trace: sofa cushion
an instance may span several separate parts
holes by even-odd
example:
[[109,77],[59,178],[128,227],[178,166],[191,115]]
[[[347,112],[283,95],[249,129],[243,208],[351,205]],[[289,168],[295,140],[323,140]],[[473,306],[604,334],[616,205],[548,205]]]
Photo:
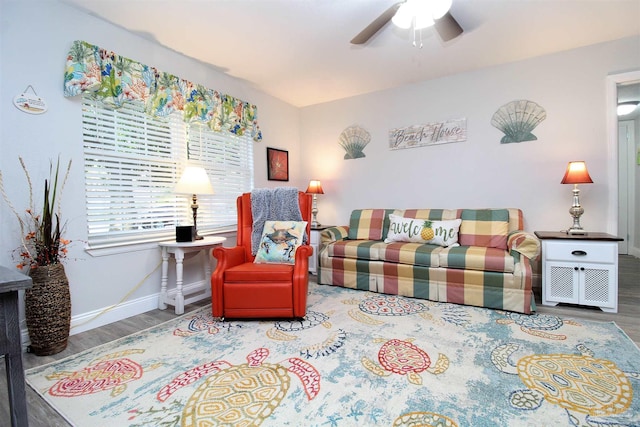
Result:
[[415,243],[404,243],[400,242],[388,244],[379,241],[367,240],[359,240],[355,241],[343,240],[329,244],[324,250],[327,256],[333,258],[339,258],[356,259],[364,261],[381,261],[421,266],[434,267],[439,267],[439,258],[438,254],[442,247],[435,245]]
[[459,243],[464,246],[482,246],[492,248],[507,249],[507,238],[509,230],[509,211],[506,209],[463,209],[461,213],[462,222],[460,229]]
[[378,254],[379,260],[389,262],[419,266],[434,267],[439,267],[439,253],[443,248],[437,245],[406,242],[396,242],[388,244],[382,244],[378,248]]
[[361,209],[352,211],[350,219],[348,239],[353,240],[382,240],[387,233],[389,225],[388,215],[396,211],[392,209]]
[[379,260],[379,247],[384,244],[383,242],[371,240],[341,240],[329,244],[325,249],[329,257],[342,258],[349,258],[367,260]]
[[438,254],[440,267],[447,268],[497,272],[514,273],[515,263],[514,257],[506,251],[501,249],[476,246],[460,246],[458,247],[443,248]]
[[[395,214],[389,214],[390,222],[389,230],[384,241],[385,243],[400,242],[429,243],[445,247],[458,244],[458,234],[461,220],[457,219],[446,221],[440,221],[425,219],[406,218]],[[428,227],[425,226],[428,221]]]
[[402,212],[402,216],[406,218],[414,218],[434,220],[454,220],[458,218],[458,211],[453,209],[407,209]]

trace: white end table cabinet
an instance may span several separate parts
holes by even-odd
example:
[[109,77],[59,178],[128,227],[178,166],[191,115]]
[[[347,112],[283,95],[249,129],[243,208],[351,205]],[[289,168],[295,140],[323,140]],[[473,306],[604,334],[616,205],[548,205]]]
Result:
[[618,309],[618,242],[623,240],[615,236],[604,233],[589,233],[585,235],[568,235],[563,232],[555,232],[535,231],[536,236],[542,240],[542,304],[554,306],[560,303],[567,303],[599,307],[602,311],[616,313]]
[[310,228],[310,241],[309,243],[313,250],[313,252],[308,261],[308,271],[313,274],[317,274],[318,256],[318,252],[321,240],[320,235],[322,231],[333,226],[319,226]]

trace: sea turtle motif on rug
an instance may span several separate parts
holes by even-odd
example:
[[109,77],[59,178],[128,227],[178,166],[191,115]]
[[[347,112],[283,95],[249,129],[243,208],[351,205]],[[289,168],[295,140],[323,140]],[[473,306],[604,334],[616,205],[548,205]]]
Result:
[[233,327],[243,327],[240,325],[236,325],[229,322],[225,322],[213,317],[212,312],[203,312],[195,315],[189,319],[189,322],[186,330],[179,328],[174,330],[173,335],[178,336],[188,336],[199,333],[205,332],[212,335],[217,334],[220,330],[220,328],[226,329],[230,329]]
[[312,328],[319,325],[322,325],[327,328],[331,328],[331,324],[329,321],[329,315],[322,313],[308,310],[306,316],[302,319],[287,319],[276,322],[275,327],[279,330],[286,332],[290,332],[303,330]]
[[585,426],[604,425],[591,419],[591,417],[608,417],[625,412],[631,404],[633,391],[629,378],[640,379],[640,373],[624,373],[610,360],[594,358],[593,352],[581,344],[576,347],[580,354],[535,354],[522,357],[514,365],[509,358],[521,347],[517,344],[509,343],[497,347],[492,351],[491,358],[493,364],[501,372],[518,375],[527,388],[513,391],[509,399],[510,406],[520,410],[534,410],[539,408],[545,401],[565,409],[575,426]]
[[215,361],[197,367],[183,373],[161,389],[156,396],[159,401],[164,401],[178,389],[194,382],[211,373],[188,399],[182,412],[181,426],[235,425],[258,426],[275,411],[286,395],[290,386],[290,373],[295,374],[301,382],[308,399],[311,400],[317,396],[320,390],[320,374],[312,365],[301,359],[292,357],[278,364],[264,363],[270,352],[265,348],[259,348],[249,353],[246,364],[232,365],[226,361]]
[[[430,301],[417,301],[411,298],[392,295],[373,294],[362,299],[355,298],[343,301],[344,304],[358,305],[358,309],[349,310],[348,314],[355,320],[365,324],[376,325],[381,325],[385,322],[370,316],[401,316],[418,315],[427,320],[430,320],[437,324],[442,325],[446,322],[458,325],[464,325],[469,323],[469,315],[464,309],[459,306],[454,304],[438,303]],[[440,318],[435,318],[430,311],[434,307],[438,307],[442,309],[442,314]]]
[[[143,353],[144,349],[133,349],[127,351],[112,353],[95,360],[82,369],[74,372],[61,371],[45,376],[50,380],[59,380],[49,389],[48,393],[53,396],[75,397],[111,390],[111,396],[116,397],[126,389],[128,383],[139,379],[143,376],[144,370],[142,365],[124,356]],[[154,369],[162,365],[158,363],[151,366],[147,370]]]
[[[296,341],[299,337],[294,333],[310,329],[320,325],[329,330],[333,327],[329,319],[333,311],[322,313],[308,310],[306,316],[302,319],[290,319],[277,321],[274,327],[268,330],[266,334],[269,338],[278,341]],[[327,338],[320,342],[305,347],[300,349],[300,355],[308,359],[329,356],[334,353],[346,343],[346,334],[344,330],[331,331]]]
[[549,332],[550,331],[559,329],[565,325],[581,326],[580,324],[572,320],[563,319],[557,316],[539,314],[523,315],[518,313],[508,312],[504,312],[505,318],[497,319],[496,323],[506,325],[514,323],[519,326],[522,331],[533,336],[555,340],[565,340],[567,337],[563,334],[557,334]]
[[279,341],[292,341],[299,338],[295,335],[288,332],[296,332],[313,328],[320,325],[329,330],[332,326],[329,320],[329,315],[334,312],[329,312],[328,314],[312,311],[307,311],[307,313],[303,319],[288,319],[277,321],[272,329],[267,330],[267,336],[272,339]]
[[365,357],[361,357],[361,362],[364,367],[375,375],[382,376],[388,376],[392,374],[406,375],[409,382],[416,385],[422,385],[422,379],[420,373],[426,371],[435,375],[439,375],[447,370],[449,366],[449,360],[444,354],[440,353],[437,361],[434,366],[431,366],[431,359],[427,353],[412,343],[413,339],[402,340],[396,339],[387,340],[381,339],[375,339],[374,342],[384,342],[378,353],[378,360],[379,364]]
[[417,427],[421,426],[430,427],[458,427],[458,424],[450,418],[443,415],[432,412],[423,412],[417,411],[403,414],[394,420],[392,427]]

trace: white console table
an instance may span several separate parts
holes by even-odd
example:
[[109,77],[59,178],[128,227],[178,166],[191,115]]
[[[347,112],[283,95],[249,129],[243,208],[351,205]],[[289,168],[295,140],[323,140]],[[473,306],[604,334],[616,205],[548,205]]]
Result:
[[[165,241],[159,243],[162,255],[162,269],[161,288],[158,307],[162,310],[166,309],[168,305],[174,305],[176,314],[184,314],[184,305],[202,299],[202,292],[206,296],[211,296],[210,280],[211,276],[210,259],[210,254],[212,249],[217,246],[222,245],[226,238],[222,237],[205,237],[204,239],[188,242]],[[201,253],[203,271],[205,279],[184,285],[183,281],[183,263],[186,255],[190,253]],[[168,274],[169,260],[172,254],[176,264],[176,291],[174,296],[169,295],[167,288],[168,282]],[[187,286],[189,296],[185,299],[184,291],[185,286]]]

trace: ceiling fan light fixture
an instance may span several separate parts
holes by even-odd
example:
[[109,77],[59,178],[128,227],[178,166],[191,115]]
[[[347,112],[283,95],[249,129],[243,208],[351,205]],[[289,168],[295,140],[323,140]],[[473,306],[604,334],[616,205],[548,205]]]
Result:
[[636,108],[640,103],[640,102],[636,101],[630,101],[632,102],[627,102],[619,103],[617,106],[617,115],[622,116],[620,115],[625,115],[629,114],[635,110]]
[[450,9],[452,5],[452,0],[433,0],[431,8],[432,8],[432,16],[434,20],[442,18]]
[[410,29],[413,25],[413,30],[420,30],[434,25],[434,21],[444,16],[448,11],[452,4],[452,0],[407,0],[400,5],[395,15],[393,16],[392,21],[397,27],[404,29]]
[[459,36],[463,33],[463,29],[449,11],[453,0],[399,0],[389,7],[380,15],[376,18],[351,40],[351,44],[361,45],[366,43],[382,29],[390,20],[396,27],[407,30],[413,30],[414,36],[414,46],[417,46],[416,40],[418,36],[422,39],[421,29],[432,26],[443,41],[446,42]]
[[434,25],[434,20],[428,15],[417,15],[415,18],[414,30],[418,30],[426,28]]
[[408,29],[411,27],[413,20],[413,13],[412,6],[408,0],[400,6],[395,14],[392,18],[393,24],[402,29]]

